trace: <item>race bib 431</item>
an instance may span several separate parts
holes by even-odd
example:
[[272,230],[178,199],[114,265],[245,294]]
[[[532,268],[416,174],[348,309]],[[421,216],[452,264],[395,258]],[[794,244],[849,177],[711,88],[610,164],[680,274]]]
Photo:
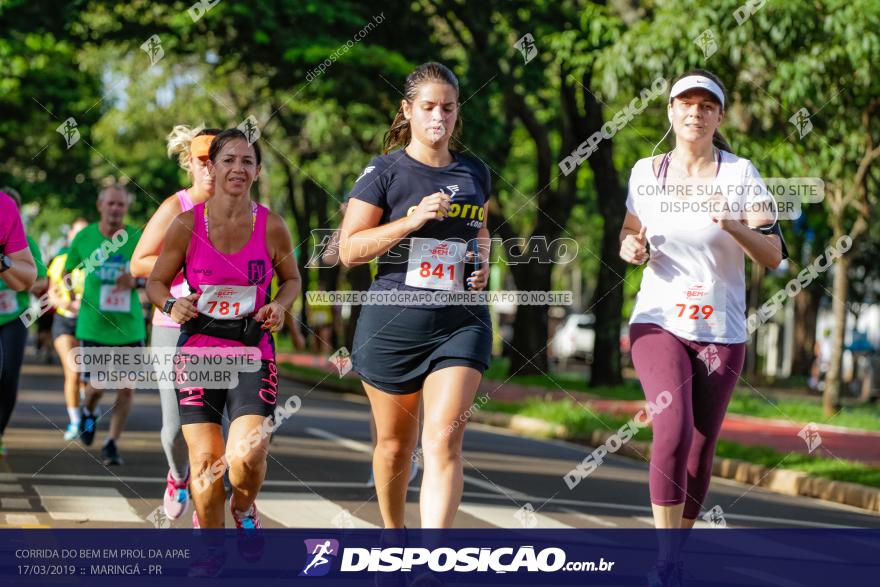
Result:
[[128,313],[131,309],[131,289],[125,288],[119,288],[114,284],[103,284],[100,289],[100,295],[99,310],[106,312],[123,312]]
[[0,291],[0,315],[15,313],[18,309],[17,293],[13,290],[5,289]]

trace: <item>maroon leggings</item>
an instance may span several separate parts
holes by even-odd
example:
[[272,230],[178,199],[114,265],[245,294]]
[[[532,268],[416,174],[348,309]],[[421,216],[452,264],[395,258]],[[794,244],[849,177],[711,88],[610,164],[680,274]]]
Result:
[[675,335],[655,324],[635,323],[630,328],[632,359],[647,400],[656,403],[658,395],[667,390],[672,396],[672,403],[652,419],[653,436],[649,478],[650,497],[653,504],[666,506],[684,503],[684,517],[694,520],[698,516],[709,485],[715,448],[726,409],[743,366],[745,354],[745,343],[724,344],[691,341]]

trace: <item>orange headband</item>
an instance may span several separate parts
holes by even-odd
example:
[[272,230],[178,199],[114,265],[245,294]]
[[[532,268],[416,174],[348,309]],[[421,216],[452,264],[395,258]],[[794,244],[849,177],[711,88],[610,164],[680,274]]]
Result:
[[190,153],[191,157],[195,157],[203,159],[208,159],[210,147],[215,135],[201,135],[192,139],[190,146]]

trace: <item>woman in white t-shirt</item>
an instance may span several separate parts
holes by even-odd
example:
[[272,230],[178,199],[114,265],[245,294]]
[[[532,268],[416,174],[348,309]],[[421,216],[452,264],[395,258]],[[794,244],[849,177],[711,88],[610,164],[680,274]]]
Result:
[[743,364],[747,337],[744,264],[746,254],[755,262],[774,269],[781,262],[784,247],[778,227],[775,205],[752,162],[736,156],[718,131],[725,113],[725,92],[716,75],[697,69],[679,77],[672,86],[667,111],[675,138],[675,148],[665,155],[639,160],[632,170],[627,201],[627,214],[620,234],[622,259],[634,264],[647,263],[631,320],[632,358],[648,401],[666,407],[654,417],[649,489],[657,528],[692,528],[708,489],[715,446],[727,406]]

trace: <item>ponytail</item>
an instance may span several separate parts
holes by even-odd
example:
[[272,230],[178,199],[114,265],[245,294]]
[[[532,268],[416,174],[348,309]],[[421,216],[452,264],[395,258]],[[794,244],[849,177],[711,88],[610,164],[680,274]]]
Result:
[[192,128],[186,125],[175,125],[167,137],[167,153],[168,157],[172,157],[177,156],[179,166],[183,169],[189,172],[190,154],[190,142],[203,127]]
[[725,138],[717,129],[713,135],[713,145],[720,150],[730,152],[728,153],[733,153],[733,151],[727,140]]
[[202,125],[192,128],[186,125],[175,125],[167,137],[167,153],[168,157],[172,157],[177,156],[179,166],[186,171],[191,177],[190,160],[190,144],[195,137],[205,135],[216,135],[220,133],[220,129],[206,128]]
[[404,114],[403,106],[401,104],[389,129],[386,133],[383,140],[383,152],[386,154],[398,148],[404,147],[411,141],[411,131],[409,123]]
[[[421,65],[407,76],[404,89],[404,100],[411,104],[418,95],[419,87],[424,83],[445,83],[451,85],[459,94],[459,83],[457,77],[448,67],[436,62],[429,62]],[[383,152],[386,154],[395,149],[406,147],[411,139],[411,130],[409,121],[405,117],[403,105],[401,104],[389,129],[385,134],[383,140]],[[460,136],[462,125],[462,120],[459,112],[451,138],[456,139]]]

